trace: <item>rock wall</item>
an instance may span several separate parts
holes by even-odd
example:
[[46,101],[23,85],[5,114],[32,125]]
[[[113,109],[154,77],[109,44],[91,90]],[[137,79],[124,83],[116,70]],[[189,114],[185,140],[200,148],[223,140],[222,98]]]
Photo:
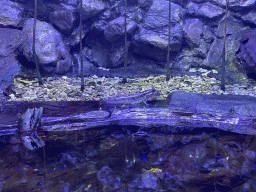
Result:
[[[171,7],[171,70],[187,71],[192,67],[221,70],[221,56],[223,44],[224,20],[226,1],[222,0],[181,0],[172,0]],[[38,2],[38,15],[36,52],[39,59],[40,69],[47,73],[64,74],[72,70],[76,66],[74,57],[79,51],[79,0],[59,0],[55,1],[42,0]],[[124,2],[120,0],[82,0],[83,38],[83,54],[85,62],[85,71],[90,64],[97,67],[110,68],[122,67],[124,60]],[[128,66],[136,65],[139,59],[143,61],[145,65],[155,65],[162,68],[166,65],[168,38],[168,0],[128,0],[127,14],[128,18],[127,26],[129,49]],[[246,65],[252,66],[254,72],[255,59],[244,59],[244,55],[253,54],[250,50],[255,50],[253,43],[249,40],[250,46],[245,44],[249,41],[240,33],[246,29],[253,29],[256,25],[256,0],[247,0],[243,1],[233,0],[229,5],[227,24],[226,56],[227,60],[226,72],[226,79],[228,83],[248,84]],[[27,37],[19,48],[19,52],[29,61],[33,61],[30,51],[32,35],[31,35],[34,11],[33,0],[26,1],[22,0],[7,0],[0,2],[0,6],[6,8],[0,10],[0,26],[12,30],[21,30]],[[254,36],[255,32],[251,32],[251,36]],[[21,61],[22,66],[27,64]]]

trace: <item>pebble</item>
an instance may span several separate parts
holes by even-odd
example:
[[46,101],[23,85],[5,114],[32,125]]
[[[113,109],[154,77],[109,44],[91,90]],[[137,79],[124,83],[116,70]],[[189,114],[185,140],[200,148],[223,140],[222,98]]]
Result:
[[[194,76],[172,77],[167,83],[165,80],[165,76],[151,76],[144,78],[127,78],[128,83],[122,84],[122,78],[118,77],[111,78],[94,76],[90,77],[85,77],[85,89],[82,93],[80,90],[80,78],[68,78],[67,76],[57,77],[48,77],[43,78],[43,88],[47,87],[49,89],[44,89],[36,83],[31,85],[26,84],[24,85],[20,82],[14,80],[16,86],[21,88],[18,94],[21,96],[17,97],[13,93],[9,95],[9,101],[52,101],[53,99],[57,101],[68,101],[91,100],[100,100],[111,97],[137,93],[154,88],[160,92],[162,99],[166,98],[168,94],[174,91],[182,91],[201,94],[216,94],[248,95],[256,97],[256,86],[249,88],[245,86],[240,86],[236,84],[232,85],[226,85],[226,90],[224,93],[220,88],[220,81],[206,76]],[[206,73],[210,72],[203,69],[191,69],[192,72],[200,71]],[[96,82],[94,81],[101,82],[92,84],[87,82]],[[81,94],[69,94],[70,92],[79,93]],[[213,69],[212,72],[216,73]]]

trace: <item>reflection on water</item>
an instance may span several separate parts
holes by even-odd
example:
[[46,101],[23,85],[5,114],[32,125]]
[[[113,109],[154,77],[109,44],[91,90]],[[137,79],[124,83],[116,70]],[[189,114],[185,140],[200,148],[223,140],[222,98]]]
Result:
[[57,132],[41,133],[41,137],[45,142],[45,147],[32,151],[27,149],[22,145],[8,144],[12,136],[6,136],[1,138],[1,154],[0,158],[1,164],[0,187],[2,191],[89,191],[109,191],[126,188],[129,182],[137,177],[136,175],[151,169],[153,164],[159,167],[157,172],[161,173],[161,163],[158,157],[158,149],[153,148],[153,143],[150,143],[150,136],[145,132],[139,131],[135,128],[128,131],[124,128],[119,127],[114,131],[103,129],[90,130],[67,132]]
[[[183,191],[197,189],[197,191],[214,191],[217,187],[219,191],[227,191],[231,189],[233,184],[231,179],[233,177],[230,171],[235,171],[234,176],[243,172],[247,174],[244,178],[254,175],[255,165],[254,166],[255,153],[250,147],[254,142],[253,136],[243,136],[236,134],[219,136],[218,140],[215,136],[215,130],[208,133],[199,132],[195,133],[171,134],[166,134],[165,128],[159,129],[148,129],[140,127],[125,126],[127,127],[105,127],[89,130],[66,132],[56,132],[40,133],[40,137],[45,141],[45,146],[33,151],[26,149],[22,144],[10,144],[9,142],[12,136],[2,136],[0,141],[1,143],[0,154],[0,191],[91,191]],[[252,182],[247,179],[247,183]]]

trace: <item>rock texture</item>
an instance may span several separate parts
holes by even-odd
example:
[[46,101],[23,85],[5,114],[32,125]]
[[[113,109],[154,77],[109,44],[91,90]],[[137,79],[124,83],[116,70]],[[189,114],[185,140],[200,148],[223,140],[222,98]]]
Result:
[[[208,0],[178,1],[174,0],[171,4],[171,70],[187,71],[192,67],[199,67],[221,71],[220,63],[223,45],[224,27],[225,1],[215,0]],[[52,2],[43,0],[38,2],[37,51],[41,71],[50,74],[54,73],[61,74],[79,70],[79,65],[73,65],[73,59],[79,51],[79,1],[73,0]],[[82,0],[82,22],[83,53],[84,61],[89,63],[95,67],[112,68],[122,67],[124,54],[124,5],[122,1],[111,0],[107,2],[88,0]],[[127,15],[128,42],[129,46],[128,65],[133,66],[140,62],[153,68],[165,68],[168,42],[168,0],[148,0],[144,1],[136,0],[128,2]],[[255,27],[255,0],[243,1],[235,0],[230,2],[227,23],[226,60],[226,83],[248,84],[247,74],[249,70],[255,74],[255,68],[251,61],[244,59],[244,51],[252,53],[248,49],[255,50],[254,44],[250,41],[244,46],[244,40],[239,40],[242,31]],[[23,44],[23,49],[21,53],[28,60],[33,62],[31,51],[31,46],[33,18],[33,4],[22,0],[1,1],[1,6],[5,8],[0,12],[0,25],[4,27],[16,28],[29,35],[29,40]],[[23,66],[27,65],[26,60],[20,60]],[[89,71],[88,64],[84,70]],[[218,73],[213,77],[220,78]],[[240,46],[241,53],[237,52]]]
[[[49,72],[54,72],[59,74],[63,74],[68,72],[71,66],[71,57],[69,53],[62,40],[62,38],[59,32],[46,22],[37,21],[36,32],[36,53],[39,62],[43,69]],[[34,19],[28,19],[25,23],[24,27],[22,31],[26,36],[26,38],[22,45],[21,49],[25,57],[30,61],[34,61],[32,50],[33,34],[33,27]],[[49,66],[49,64],[53,65],[54,67]]]
[[18,62],[15,58],[15,52],[19,46],[23,43],[24,39],[24,36],[21,31],[16,29],[0,28],[0,72],[1,70],[0,77],[0,95],[2,90],[12,84],[13,82],[14,77],[20,73],[21,66],[20,66]]
[[240,62],[242,68],[248,73],[256,73],[256,51],[255,47],[256,43],[256,30],[251,30],[247,31],[244,31],[241,35],[240,42],[240,46],[236,56],[237,56],[237,58]]

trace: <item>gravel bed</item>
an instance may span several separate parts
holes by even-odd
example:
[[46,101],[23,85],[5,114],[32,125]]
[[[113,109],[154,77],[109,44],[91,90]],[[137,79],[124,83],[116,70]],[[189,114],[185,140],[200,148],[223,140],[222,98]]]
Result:
[[232,85],[226,85],[226,90],[224,93],[220,88],[220,81],[213,78],[207,77],[207,71],[201,76],[193,76],[173,77],[167,82],[165,80],[165,76],[150,76],[146,78],[127,78],[128,83],[122,84],[122,78],[117,77],[113,78],[99,77],[95,75],[89,78],[85,78],[85,89],[82,93],[80,90],[81,82],[80,78],[69,78],[65,76],[59,77],[51,77],[43,78],[43,85],[40,87],[36,79],[32,80],[21,79],[21,77],[15,78],[13,85],[16,94],[10,94],[8,101],[61,101],[98,100],[123,95],[127,95],[132,94],[150,89],[153,87],[160,92],[161,96],[157,100],[165,99],[168,95],[170,93],[178,90],[188,92],[204,94],[219,94],[247,95],[256,97],[256,86],[248,88],[245,86],[240,86],[236,84]]

